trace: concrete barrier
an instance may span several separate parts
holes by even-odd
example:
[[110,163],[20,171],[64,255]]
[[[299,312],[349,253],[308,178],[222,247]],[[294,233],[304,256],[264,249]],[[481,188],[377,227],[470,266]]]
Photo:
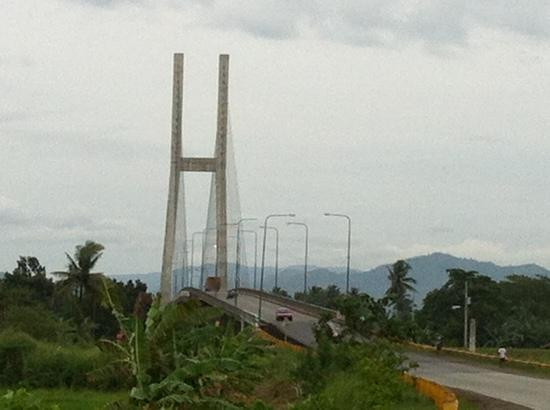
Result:
[[193,288],[184,288],[176,298],[174,302],[177,303],[184,301],[189,298],[193,299],[197,299],[211,306],[219,308],[228,314],[243,322],[257,326],[260,324],[256,315],[240,309],[233,304],[231,304],[224,300],[220,299],[201,290]]
[[457,397],[452,391],[443,386],[442,386],[435,382],[405,373],[403,377],[406,382],[412,385],[423,395],[434,401],[438,409],[443,410],[458,410],[459,404]]

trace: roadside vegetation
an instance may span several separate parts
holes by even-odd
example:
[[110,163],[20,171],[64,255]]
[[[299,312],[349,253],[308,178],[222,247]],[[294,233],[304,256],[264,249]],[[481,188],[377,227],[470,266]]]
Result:
[[[325,289],[313,287],[305,294],[297,293],[294,298],[341,311],[345,322],[342,331],[335,335],[327,317],[320,320],[316,329],[317,349],[297,352],[276,347],[258,336],[257,330],[239,324],[216,309],[191,301],[163,306],[140,282],[123,284],[109,279],[95,270],[104,250],[102,245],[89,241],[76,247],[72,255],[67,254],[67,271],[47,273],[36,257],[20,257],[14,270],[0,278],[0,408],[13,409],[236,409],[294,409],[298,410],[377,409],[429,409],[435,406],[403,381],[401,376],[407,363],[396,344],[407,340],[431,343],[439,334],[448,345],[461,343],[462,317],[452,305],[460,304],[465,280],[470,281],[471,313],[478,319],[480,340],[487,345],[507,342],[511,346],[536,346],[543,343],[550,309],[539,299],[546,295],[550,301],[550,286],[546,278],[509,277],[505,282],[497,283],[478,273],[450,269],[448,283],[428,295],[421,310],[416,310],[412,300],[415,282],[409,277],[410,265],[400,260],[388,268],[389,287],[383,298],[375,299],[354,289],[348,296],[333,285]],[[549,351],[514,348],[509,354],[529,360],[550,361]],[[538,322],[518,323],[527,313],[538,317]],[[527,294],[535,295],[536,303],[528,300]],[[285,295],[284,289],[275,289],[277,293]],[[513,296],[516,285],[520,296]],[[512,310],[508,303],[518,304]]]
[[[384,297],[377,300],[353,288],[350,295],[344,295],[335,285],[325,288],[313,287],[305,294],[299,292],[294,295],[296,299],[346,312],[354,317],[350,325],[356,327],[363,321],[374,318],[380,334],[390,338],[432,344],[439,340],[446,346],[463,346],[465,282],[468,281],[470,301],[469,317],[477,320],[477,345],[494,354],[497,347],[506,346],[511,352],[518,353],[517,358],[548,360],[550,349],[550,278],[541,276],[535,277],[512,275],[499,282],[478,272],[459,269],[448,269],[449,279],[443,286],[428,293],[419,310],[413,305],[414,281],[409,275],[410,267],[405,261],[399,260],[388,268],[389,287]],[[361,315],[357,317],[354,310],[347,307],[357,305],[371,305],[370,316]],[[523,351],[519,349],[532,349]]]
[[[364,294],[341,299],[341,307],[347,316],[349,331],[334,338],[325,320],[321,320],[317,329],[318,349],[297,352],[277,347],[259,337],[257,330],[250,327],[241,328],[239,324],[216,309],[191,301],[179,304],[160,305],[159,299],[147,294],[143,283],[117,283],[95,271],[104,247],[91,241],[76,247],[74,255],[67,255],[67,271],[54,273],[58,280],[54,281],[35,257],[21,257],[13,271],[5,274],[0,283],[0,408],[11,409],[169,409],[299,409],[423,409],[434,408],[431,402],[419,396],[414,389],[403,382],[404,358],[385,338],[391,318],[386,317],[383,305]],[[391,292],[387,299],[401,320],[407,316]]]
[[426,297],[422,308],[416,316],[418,324],[429,335],[441,334],[446,344],[458,346],[462,344],[463,330],[463,313],[465,281],[468,281],[471,300],[469,316],[477,320],[477,340],[478,346],[496,347],[501,346],[524,348],[535,348],[550,347],[550,277],[531,277],[516,275],[509,276],[503,281],[497,282],[486,276],[474,271],[467,272],[459,269],[450,269],[449,279],[443,287],[432,291]]

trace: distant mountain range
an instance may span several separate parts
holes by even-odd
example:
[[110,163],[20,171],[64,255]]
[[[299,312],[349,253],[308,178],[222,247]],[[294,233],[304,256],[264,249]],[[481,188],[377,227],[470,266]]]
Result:
[[[415,298],[415,302],[419,305],[428,292],[443,285],[448,279],[447,269],[456,268],[477,271],[498,281],[502,280],[513,274],[550,276],[550,271],[536,264],[529,264],[514,266],[500,266],[490,262],[483,262],[472,259],[460,258],[445,253],[433,253],[428,255],[418,256],[407,259],[412,268],[410,275],[417,280]],[[387,267],[391,264],[385,264],[367,271],[350,270],[350,285],[377,298],[382,297],[388,286],[388,272]],[[308,287],[315,286],[325,287],[332,284],[336,285],[341,289],[345,289],[345,268],[339,267],[331,267],[325,268],[313,266],[308,269]],[[303,290],[303,266],[291,266],[279,270],[279,286],[285,289],[291,294]],[[160,272],[144,274],[111,275],[115,279],[125,281],[138,279],[147,284],[149,291],[158,292],[160,288]],[[264,289],[272,289],[274,285],[274,267],[269,267],[265,269]],[[248,275],[252,276],[253,268],[242,267],[242,281],[244,286],[251,286],[251,280],[247,285]],[[229,266],[229,272],[234,272],[234,266]]]

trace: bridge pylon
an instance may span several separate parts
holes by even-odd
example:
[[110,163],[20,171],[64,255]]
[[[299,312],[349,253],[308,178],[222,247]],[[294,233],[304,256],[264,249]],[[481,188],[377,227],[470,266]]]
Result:
[[171,140],[171,155],[169,184],[161,279],[161,299],[163,303],[169,302],[173,296],[173,266],[176,243],[176,229],[178,214],[178,207],[184,204],[178,204],[181,172],[207,172],[214,173],[216,218],[216,275],[220,278],[221,290],[227,290],[227,145],[228,123],[228,91],[229,55],[223,54],[219,56],[217,121],[215,157],[182,157],[183,80],[184,68],[184,55],[180,53],[175,53],[173,63],[172,119]]

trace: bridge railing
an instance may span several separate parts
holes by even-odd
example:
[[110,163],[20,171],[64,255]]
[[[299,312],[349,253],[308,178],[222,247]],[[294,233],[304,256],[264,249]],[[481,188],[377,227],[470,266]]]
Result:
[[323,315],[327,314],[333,318],[339,318],[339,312],[335,310],[300,301],[287,297],[248,288],[238,288],[235,289],[238,294],[249,295],[260,297],[265,301],[283,306],[288,307],[298,312],[314,317],[319,318]]

